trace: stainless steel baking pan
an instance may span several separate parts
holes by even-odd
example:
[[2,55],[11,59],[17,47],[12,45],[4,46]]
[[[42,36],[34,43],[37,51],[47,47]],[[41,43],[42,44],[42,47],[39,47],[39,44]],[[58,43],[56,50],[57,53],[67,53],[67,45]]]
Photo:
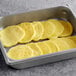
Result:
[[[53,7],[55,8],[51,8],[39,10],[31,12],[24,13],[13,15],[6,16],[4,17],[0,17],[0,29],[4,29],[2,28],[12,25],[22,23],[20,22],[35,21],[46,20],[52,18],[60,18],[60,19],[62,18],[68,20],[73,25],[74,29],[73,35],[75,35],[76,31],[76,20],[73,14],[70,10],[71,9],[69,9],[65,7]],[[40,56],[27,59],[18,60],[14,60],[10,59],[6,56],[6,52],[7,52],[9,48],[4,48],[4,47],[0,41],[0,47],[5,60],[7,65],[8,65],[14,68],[19,69],[30,67],[43,64],[45,63],[54,62],[61,60],[70,58],[75,57],[76,57],[76,48],[68,50],[63,50],[65,51],[49,54]]]

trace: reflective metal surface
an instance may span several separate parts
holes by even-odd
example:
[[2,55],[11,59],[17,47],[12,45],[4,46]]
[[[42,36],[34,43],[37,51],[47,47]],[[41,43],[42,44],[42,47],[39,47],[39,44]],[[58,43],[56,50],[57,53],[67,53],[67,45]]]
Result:
[[[50,8],[36,11],[24,13],[13,15],[6,16],[4,17],[0,17],[0,30],[8,26],[18,24],[23,22],[32,21],[39,21],[46,20],[52,18],[60,18],[61,19],[62,18],[68,20],[73,25],[74,29],[73,35],[74,34],[76,33],[76,20],[72,13],[68,8],[64,7],[53,7],[55,8]],[[1,50],[3,54],[5,60],[7,64],[8,65],[17,69],[20,69],[34,66],[43,64],[51,62],[53,62],[61,60],[70,58],[75,57],[76,57],[76,49],[65,50],[65,51],[55,53],[51,54],[49,54],[45,55],[32,58],[19,60],[13,60],[9,59],[6,55],[6,51],[7,52],[9,48],[4,48],[4,46],[0,43]]]

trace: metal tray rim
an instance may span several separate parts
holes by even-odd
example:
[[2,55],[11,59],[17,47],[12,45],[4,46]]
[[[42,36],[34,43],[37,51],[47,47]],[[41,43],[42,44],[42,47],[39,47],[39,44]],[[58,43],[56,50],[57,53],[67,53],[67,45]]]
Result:
[[[22,63],[23,61],[30,62],[32,60],[34,60],[47,57],[50,56],[52,57],[53,56],[62,54],[67,53],[76,52],[76,48],[72,49],[66,50],[63,51],[50,54],[40,56],[31,58],[25,59],[20,60],[10,61],[6,55],[5,54],[4,49],[0,41],[1,49],[1,50],[3,54],[4,58],[6,62],[6,64],[11,65]],[[70,10],[69,8],[63,6],[60,6],[56,7],[51,7],[54,8],[62,8],[66,9],[72,14],[73,14]],[[15,14],[2,17],[0,17],[1,18],[2,18],[15,15],[20,15],[20,13],[18,14]],[[33,11],[29,11],[32,12],[39,11],[39,10],[35,10]],[[45,10],[46,9],[42,9],[40,10]],[[25,12],[25,13],[29,13],[30,12]],[[21,13],[21,14],[25,14],[23,13]],[[51,8],[46,8],[49,9]]]

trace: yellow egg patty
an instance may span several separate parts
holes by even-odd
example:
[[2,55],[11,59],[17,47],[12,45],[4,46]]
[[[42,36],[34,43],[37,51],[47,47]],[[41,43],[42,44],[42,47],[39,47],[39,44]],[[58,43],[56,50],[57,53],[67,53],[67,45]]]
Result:
[[12,59],[19,60],[20,59],[24,59],[33,57],[33,50],[27,46],[25,45],[20,45],[16,46],[8,50],[10,51],[7,52],[7,56]]
[[24,30],[22,30],[22,28],[18,26],[14,25],[13,26],[9,26],[2,30],[0,34],[1,34],[1,40],[2,44],[6,47],[10,47],[17,44],[24,36],[25,34]]
[[34,35],[34,29],[31,23],[23,23],[19,25],[21,26],[20,27],[25,31],[25,36],[23,38],[20,42],[21,43],[25,43],[29,42],[33,39]]
[[73,28],[70,22],[61,20],[58,21],[63,25],[64,29],[64,30],[61,34],[60,36],[70,36],[72,34],[73,30]]
[[34,41],[38,41],[41,37],[44,31],[44,29],[42,25],[42,23],[37,21],[38,22],[33,22],[32,25],[33,26],[35,31],[35,35],[33,39]]

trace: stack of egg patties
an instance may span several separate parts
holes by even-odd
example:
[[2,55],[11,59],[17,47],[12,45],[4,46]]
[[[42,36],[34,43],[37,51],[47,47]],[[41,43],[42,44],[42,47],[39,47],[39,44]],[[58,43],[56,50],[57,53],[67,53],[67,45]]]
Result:
[[[71,23],[67,21],[54,19],[48,19],[50,20],[42,21],[26,22],[16,25],[12,25],[7,27],[0,31],[0,39],[2,43],[4,46],[5,47],[10,47],[10,48],[7,53],[7,56],[12,59],[18,60],[20,59],[24,59],[38,56],[42,55],[49,54],[62,51],[74,48],[76,48],[76,36],[71,36],[73,32],[73,28]],[[17,45],[18,44],[20,45]]]

